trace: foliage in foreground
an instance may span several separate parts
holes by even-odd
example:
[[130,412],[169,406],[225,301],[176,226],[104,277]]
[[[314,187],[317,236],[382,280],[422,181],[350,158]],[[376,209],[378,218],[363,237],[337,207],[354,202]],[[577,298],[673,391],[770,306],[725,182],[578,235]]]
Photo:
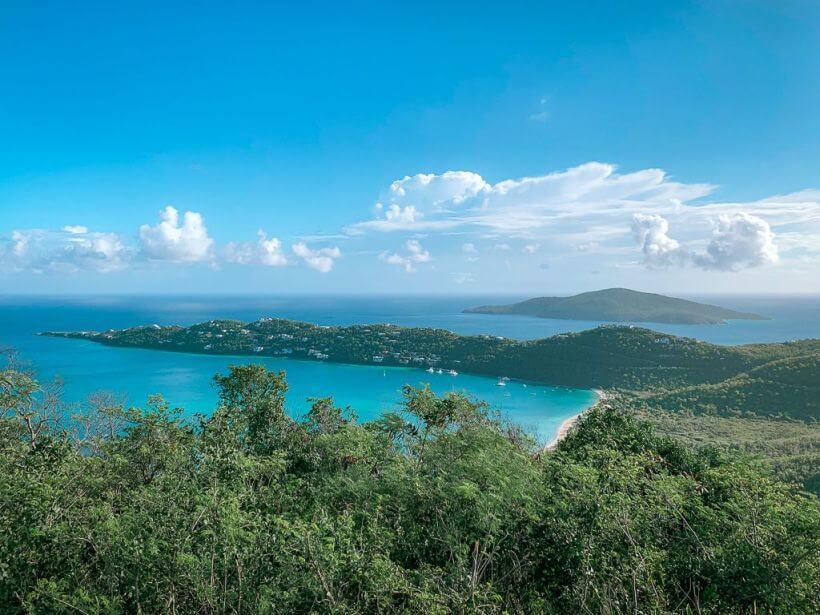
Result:
[[58,405],[25,374],[11,370],[0,372],[0,600],[4,612],[168,612],[175,613],[356,612],[692,612],[818,612],[818,499],[791,490],[745,460],[684,448],[620,411],[604,407],[591,411],[553,453],[540,454],[520,431],[493,418],[484,407],[456,394],[438,398],[428,390],[406,389],[403,411],[360,425],[328,399],[318,399],[303,422],[292,421],[284,412],[285,379],[258,366],[241,366],[215,379],[222,401],[212,416],[192,427],[157,397],[144,409],[125,410],[100,402],[68,432],[56,423]]

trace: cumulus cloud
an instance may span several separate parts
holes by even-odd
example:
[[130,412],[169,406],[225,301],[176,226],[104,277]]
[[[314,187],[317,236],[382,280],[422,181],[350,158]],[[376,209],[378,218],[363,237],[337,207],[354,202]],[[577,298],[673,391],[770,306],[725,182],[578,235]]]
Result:
[[341,250],[337,247],[329,247],[317,249],[310,249],[307,244],[300,242],[292,245],[292,250],[295,255],[299,257],[310,267],[325,274],[332,270],[336,259],[341,258]]
[[223,251],[224,258],[227,262],[244,265],[249,264],[260,264],[275,267],[288,265],[288,260],[283,251],[281,241],[275,237],[268,239],[266,233],[260,229],[257,233],[258,238],[256,242],[228,242]]
[[412,239],[404,243],[404,252],[395,252],[391,254],[386,252],[380,253],[379,258],[382,262],[403,267],[407,273],[415,273],[417,264],[431,261],[431,255],[429,251],[423,248],[419,241]]
[[695,251],[669,236],[669,222],[663,217],[656,215],[634,214],[632,224],[632,229],[635,240],[641,246],[645,264],[652,268],[660,268],[691,263],[704,269],[726,271],[734,271],[774,263],[778,261],[778,249],[774,242],[774,235],[768,223],[759,217],[743,213],[721,215],[717,218],[712,235],[704,252]]
[[403,207],[394,203],[385,211],[386,222],[398,225],[413,223],[419,217],[419,213],[414,205],[409,205]]
[[774,263],[778,261],[778,249],[774,242],[774,235],[768,223],[759,217],[743,213],[732,215],[723,215],[719,216],[705,254],[698,254],[693,257],[696,264],[704,268],[731,271]]
[[148,259],[177,262],[196,262],[211,259],[214,240],[209,236],[202,215],[196,212],[186,211],[180,224],[179,213],[173,206],[166,206],[160,213],[160,222],[154,226],[146,224],[141,226],[139,230],[139,236],[142,252]]
[[91,232],[85,227],[68,227],[58,231],[36,229],[30,230],[16,230],[11,233],[10,241],[0,241],[0,269],[6,272],[28,271],[35,273],[72,273],[84,270],[105,273],[121,270],[127,266],[133,255],[133,251],[126,246],[121,237],[113,233]]
[[669,236],[669,222],[664,218],[657,215],[634,214],[632,220],[632,230],[634,238],[642,250],[645,264],[651,268],[657,268],[668,267],[675,264],[683,264],[688,258],[688,251],[681,246],[679,242]]

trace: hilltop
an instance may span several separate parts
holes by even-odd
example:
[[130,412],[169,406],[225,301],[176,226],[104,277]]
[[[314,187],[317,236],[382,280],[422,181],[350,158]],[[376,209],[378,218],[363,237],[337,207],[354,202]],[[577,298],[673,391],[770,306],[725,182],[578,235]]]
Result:
[[645,293],[623,288],[612,288],[565,297],[539,297],[508,305],[489,305],[466,309],[465,313],[504,314],[533,316],[543,318],[621,322],[646,322],[676,324],[721,324],[733,319],[761,320],[766,318],[755,314],[740,312],[717,306],[651,293]]

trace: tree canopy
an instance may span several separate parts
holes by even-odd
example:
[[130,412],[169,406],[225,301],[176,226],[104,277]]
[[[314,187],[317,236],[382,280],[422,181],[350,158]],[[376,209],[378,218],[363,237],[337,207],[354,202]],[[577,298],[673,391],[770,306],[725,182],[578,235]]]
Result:
[[623,411],[601,405],[588,413],[553,452],[544,452],[517,427],[497,418],[486,406],[456,394],[439,397],[425,389],[406,388],[402,406],[379,420],[362,424],[327,398],[316,399],[306,418],[294,421],[285,411],[286,377],[257,366],[241,366],[215,377],[220,403],[211,415],[191,422],[157,396],[143,409],[126,409],[110,400],[97,400],[71,421],[61,416],[59,403],[29,376],[11,368],[0,373],[0,608],[7,613],[170,613],[573,612],[806,613],[819,611],[820,515],[817,498],[776,480],[748,458],[683,447]]

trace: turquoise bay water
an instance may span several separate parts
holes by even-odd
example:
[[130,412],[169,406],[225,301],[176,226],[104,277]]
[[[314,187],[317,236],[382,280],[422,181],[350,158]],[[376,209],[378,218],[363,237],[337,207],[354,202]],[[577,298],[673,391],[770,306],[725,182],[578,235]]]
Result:
[[[306,411],[309,397],[332,395],[337,404],[352,407],[361,420],[368,420],[398,405],[402,385],[429,383],[436,392],[462,391],[485,401],[544,440],[551,438],[562,421],[594,402],[593,392],[540,386],[531,383],[509,382],[506,387],[497,387],[495,379],[466,375],[430,374],[418,369],[357,366],[279,359],[209,356],[107,347],[83,341],[35,336],[42,330],[100,330],[153,323],[186,325],[214,318],[253,320],[266,316],[291,318],[321,324],[343,324],[385,322],[406,326],[434,326],[465,334],[490,334],[528,340],[596,326],[598,322],[555,320],[460,313],[465,307],[518,299],[509,297],[381,297],[377,298],[313,297],[118,297],[60,298],[0,297],[0,346],[14,348],[25,361],[31,362],[43,378],[60,377],[64,382],[64,398],[79,403],[94,391],[108,390],[122,396],[128,404],[142,405],[149,395],[159,393],[188,414],[211,412],[216,396],[210,381],[215,372],[225,372],[230,364],[261,362],[270,368],[286,371],[289,384],[288,409],[294,416]],[[720,343],[737,344],[820,336],[820,298],[775,298],[713,299],[718,304],[773,317],[768,321],[739,321],[717,326],[651,325],[655,329]]]

